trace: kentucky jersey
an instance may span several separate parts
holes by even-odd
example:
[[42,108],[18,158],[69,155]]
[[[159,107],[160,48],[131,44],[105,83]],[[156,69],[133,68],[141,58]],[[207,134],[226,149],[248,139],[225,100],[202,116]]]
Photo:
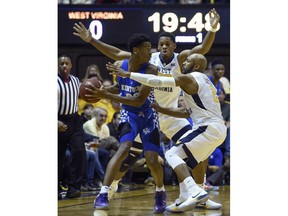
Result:
[[188,94],[183,91],[184,95],[184,98],[188,108],[192,111],[190,115],[193,120],[193,124],[196,126],[207,125],[207,123],[216,121],[220,121],[224,122],[222,117],[220,105],[217,94],[217,90],[207,75],[199,72],[193,72],[188,75],[193,76],[199,86],[198,93],[193,95]]
[[[118,81],[120,93],[120,96],[126,97],[130,97],[137,96],[138,93],[139,95],[139,88],[140,88],[142,84],[129,78],[125,78],[119,77],[117,79]],[[149,107],[150,109],[150,104],[155,101],[154,93],[152,90],[142,106],[138,107],[130,106],[131,105],[122,104],[122,108],[128,111],[137,112],[147,110]],[[127,59],[123,61],[121,68],[127,71],[128,71],[128,61]],[[139,73],[144,74],[148,65],[148,63],[142,66],[139,72]]]
[[[151,90],[149,95],[142,106],[138,107],[129,106],[129,105],[122,104],[120,112],[120,117],[119,128],[121,132],[120,143],[124,142],[129,141],[133,142],[138,134],[139,134],[142,143],[144,151],[154,151],[158,152],[160,144],[160,134],[158,118],[157,112],[152,108],[150,106],[151,103],[155,101],[154,94],[153,90]],[[139,94],[139,90],[142,84],[129,78],[124,78],[118,77],[118,83],[120,90],[120,96],[127,97],[135,97]],[[128,60],[124,60],[121,67],[128,72]],[[138,72],[144,74],[149,63],[143,65]]]

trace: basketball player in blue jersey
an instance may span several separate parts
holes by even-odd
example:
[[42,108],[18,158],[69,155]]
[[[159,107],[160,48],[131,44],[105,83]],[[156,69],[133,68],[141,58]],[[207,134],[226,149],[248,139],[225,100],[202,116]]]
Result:
[[[154,93],[151,87],[145,86],[131,79],[119,77],[118,80],[118,92],[105,89],[98,89],[92,85],[91,88],[87,88],[91,93],[86,97],[95,98],[105,98],[122,103],[120,113],[121,114],[119,126],[120,134],[120,146],[116,153],[110,161],[107,167],[102,187],[94,202],[94,207],[97,209],[109,209],[108,195],[109,187],[114,179],[116,172],[117,174],[124,159],[128,157],[129,151],[136,136],[139,134],[143,145],[143,149],[147,164],[156,183],[155,201],[154,212],[157,213],[165,212],[166,204],[165,200],[166,196],[163,180],[163,169],[158,162],[158,150],[160,146],[160,133],[157,112],[150,106],[155,100]],[[128,47],[131,52],[131,58],[124,60],[121,66],[124,70],[132,70],[142,74],[150,74],[157,75],[157,67],[149,63],[149,60],[151,56],[151,45],[149,37],[143,34],[134,34],[130,39],[128,43]]]
[[213,83],[217,90],[217,95],[219,96],[222,89],[223,89],[223,85],[220,80],[220,78],[224,76],[225,72],[225,68],[223,60],[219,58],[215,58],[211,63],[212,71],[212,75],[210,76],[208,76],[212,83]]
[[190,174],[189,169],[184,160],[189,159],[189,166],[193,168],[202,161],[206,160],[217,147],[222,144],[226,136],[226,127],[221,112],[220,104],[216,92],[217,91],[213,84],[204,72],[207,65],[207,60],[202,54],[192,54],[187,57],[181,68],[182,74],[173,77],[163,77],[152,75],[127,72],[120,68],[110,63],[107,64],[107,69],[119,76],[133,79],[145,85],[153,87],[172,87],[179,86],[183,91],[184,99],[188,108],[168,108],[153,104],[153,106],[158,112],[177,117],[186,118],[190,116],[193,121],[193,128],[185,133],[179,140],[178,145],[174,146],[165,153],[165,158],[176,173],[180,182],[183,182],[187,190],[181,191],[178,200],[165,210],[176,213],[193,210],[197,204],[206,202],[209,198],[209,194],[195,183],[194,179]]
[[[159,35],[158,46],[159,52],[153,53],[151,57],[150,62],[158,67],[158,75],[161,76],[170,77],[181,74],[181,66],[189,54],[196,53],[207,54],[213,43],[220,17],[214,8],[209,12],[210,18],[210,23],[211,27],[204,39],[202,44],[196,46],[190,50],[184,50],[179,53],[174,52],[176,48],[175,37],[172,33],[164,32]],[[75,24],[74,28],[75,32],[73,34],[79,37],[83,40],[90,43],[101,52],[112,59],[117,60],[121,60],[130,57],[131,53],[92,38],[90,31],[88,31],[82,23]],[[165,114],[159,113],[159,117],[160,129],[168,138],[173,140],[176,143],[182,135],[192,128],[191,125],[187,119],[174,117]],[[156,101],[162,106],[173,108],[178,107],[178,99],[181,90],[180,87],[156,87],[154,89]],[[115,179],[112,183],[110,192],[109,193],[109,198],[113,195],[117,189],[118,182],[128,169],[130,167],[137,161],[137,156],[143,150],[139,148],[139,143],[136,147],[137,142],[133,143],[134,150],[131,150],[131,153],[125,161]],[[204,173],[205,175],[208,159],[202,163],[198,164],[192,171],[197,183],[200,185],[204,182]],[[221,203],[216,203],[208,199],[207,203],[199,205],[199,207],[207,209],[218,209],[222,207]],[[182,184],[179,185],[182,191]]]

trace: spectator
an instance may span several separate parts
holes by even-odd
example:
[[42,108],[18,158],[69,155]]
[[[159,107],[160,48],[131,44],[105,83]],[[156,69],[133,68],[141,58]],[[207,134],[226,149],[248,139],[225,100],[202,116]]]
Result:
[[210,76],[208,76],[212,83],[213,83],[217,90],[217,95],[219,95],[221,90],[222,88],[223,90],[223,85],[220,80],[220,78],[224,76],[225,72],[225,68],[223,59],[219,58],[215,58],[211,63],[212,75]]
[[118,126],[119,127],[120,116],[120,112],[115,112],[112,118],[112,121],[107,124],[109,125],[107,125],[109,129],[110,133],[110,135],[114,137],[119,141],[120,140],[120,136],[119,138],[120,134]]
[[98,107],[96,107],[93,111],[93,115],[92,119],[83,124],[83,128],[85,132],[86,133],[95,136],[99,137],[99,148],[104,148],[109,151],[109,158],[110,158],[114,155],[118,148],[119,144],[119,143],[114,137],[110,136],[110,132],[106,122],[107,115],[108,113],[106,109]]
[[81,116],[83,120],[83,124],[84,123],[92,118],[92,112],[94,108],[93,104],[86,103],[84,107],[83,113],[81,113]]
[[225,173],[222,169],[223,155],[221,150],[217,147],[211,155],[209,156],[208,165],[206,176],[206,184],[209,184],[214,186],[217,185],[223,185],[223,184]]
[[225,124],[227,128],[227,135],[225,139],[223,144],[220,147],[221,150],[224,155],[224,162],[223,169],[226,173],[225,174],[225,183],[230,184],[230,102],[226,101],[226,95],[224,89],[220,92],[220,95],[218,96],[221,107],[222,115],[225,122]]
[[82,81],[86,79],[92,78],[93,77],[97,77],[102,83],[103,81],[103,79],[101,75],[99,67],[95,64],[92,64],[87,67],[85,75],[83,79],[82,80]]
[[201,4],[202,2],[202,0],[179,0],[179,3],[182,4]]
[[[95,64],[91,64],[86,68],[86,72],[84,78],[83,77],[82,82],[86,79],[88,79],[94,77],[98,78],[102,83],[103,79],[100,73],[99,67]],[[87,102],[82,99],[79,96],[78,100],[79,108],[78,107],[78,112],[80,115],[82,114],[84,110],[84,106],[85,106]],[[95,102],[97,103],[91,103],[95,108],[99,102]]]

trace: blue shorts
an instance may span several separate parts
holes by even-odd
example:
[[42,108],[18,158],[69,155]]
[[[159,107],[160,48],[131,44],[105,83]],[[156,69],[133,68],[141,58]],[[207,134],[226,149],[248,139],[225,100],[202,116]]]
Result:
[[120,114],[121,114],[120,118],[119,127],[121,132],[120,139],[120,144],[125,141],[129,141],[133,142],[138,133],[139,133],[143,146],[144,151],[159,151],[160,143],[160,134],[158,118],[158,114],[152,109],[148,109],[144,111],[140,112],[133,112],[121,109]]

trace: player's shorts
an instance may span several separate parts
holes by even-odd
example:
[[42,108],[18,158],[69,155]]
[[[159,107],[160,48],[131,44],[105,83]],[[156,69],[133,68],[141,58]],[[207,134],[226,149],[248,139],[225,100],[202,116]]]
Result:
[[216,148],[224,142],[226,136],[227,128],[222,121],[220,122],[213,122],[208,125],[201,126],[197,127],[193,127],[193,130],[188,132],[179,140],[181,145],[175,146],[170,149],[170,154],[177,154],[183,159],[188,157],[189,161],[194,165],[199,163],[207,159],[212,153]]
[[178,118],[166,115],[160,114],[159,113],[159,117],[160,129],[168,138],[172,140],[176,143],[187,131],[192,130],[192,127],[188,120],[185,118]]
[[144,151],[159,151],[160,143],[160,132],[159,127],[158,116],[154,109],[148,109],[144,111],[140,112],[132,112],[122,109],[121,109],[120,113],[120,117],[119,128],[121,132],[120,137],[120,143],[127,141],[133,142],[139,132],[141,140],[143,144]]

